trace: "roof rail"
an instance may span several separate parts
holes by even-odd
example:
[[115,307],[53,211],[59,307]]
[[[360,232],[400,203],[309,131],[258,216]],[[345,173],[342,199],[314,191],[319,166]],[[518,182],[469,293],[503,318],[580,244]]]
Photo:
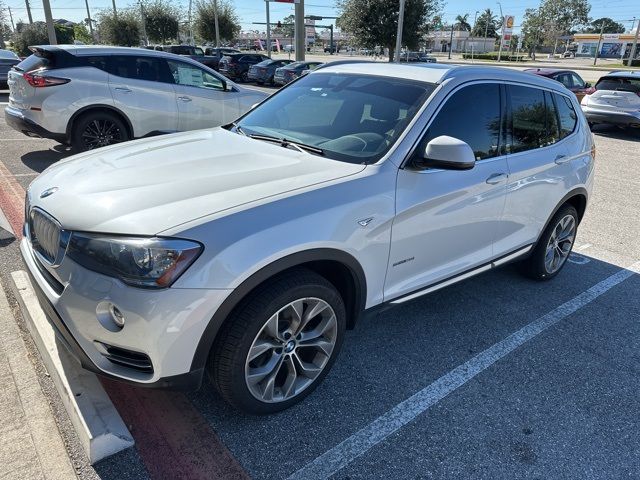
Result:
[[314,71],[316,71],[327,67],[331,67],[341,65],[353,64],[374,63],[380,63],[382,62],[377,62],[370,60],[359,60],[356,59],[352,60],[338,60],[325,63],[317,67]]

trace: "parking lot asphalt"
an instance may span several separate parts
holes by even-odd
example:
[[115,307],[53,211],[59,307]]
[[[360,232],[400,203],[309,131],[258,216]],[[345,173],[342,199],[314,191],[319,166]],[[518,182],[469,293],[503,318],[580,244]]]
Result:
[[[640,470],[640,445],[638,413],[640,409],[640,321],[640,276],[627,270],[640,268],[640,223],[637,212],[640,201],[640,134],[602,126],[594,131],[597,149],[596,185],[570,261],[555,280],[541,283],[522,278],[511,265],[476,277],[361,321],[354,330],[347,333],[342,353],[324,383],[305,402],[277,415],[258,417],[241,415],[222,402],[207,383],[200,391],[187,394],[183,408],[194,410],[252,478],[334,478],[338,479],[405,478],[635,478]],[[46,167],[72,153],[49,140],[31,139],[11,130],[0,120],[0,170],[23,188]],[[148,464],[154,460],[138,447],[91,467],[81,461],[73,445],[73,434],[67,430],[68,447],[82,478],[161,478]],[[0,275],[6,288],[8,272],[21,268],[16,242],[7,232],[0,232]],[[145,392],[158,399],[163,393]],[[70,428],[61,419],[60,430]]]

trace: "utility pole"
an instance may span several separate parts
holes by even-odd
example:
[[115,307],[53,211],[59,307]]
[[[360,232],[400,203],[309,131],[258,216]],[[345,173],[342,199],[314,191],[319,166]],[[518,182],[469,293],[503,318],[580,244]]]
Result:
[[214,0],[214,23],[216,39],[216,47],[219,48],[220,46],[220,41],[219,24],[218,9],[218,5],[217,0]]
[[398,64],[400,61],[400,53],[402,45],[403,26],[404,18],[405,4],[405,0],[400,0],[400,3],[398,21],[397,34],[394,61]]
[[299,3],[295,3],[295,53],[296,61],[304,61],[306,52],[306,37],[304,13],[304,0],[300,0]]
[[144,10],[144,6],[142,2],[142,0],[139,0],[140,11],[141,17],[141,22],[142,36],[144,44],[146,47],[148,45],[148,41],[146,31],[146,22]]
[[270,59],[271,57],[271,46],[270,25],[270,15],[269,0],[265,0],[266,8],[266,35],[267,51],[267,55]]
[[25,0],[25,2],[28,18],[30,24],[33,24],[33,22],[30,5],[29,0]]
[[193,42],[193,38],[192,17],[192,0],[189,0],[188,17],[189,37],[189,41],[187,42],[191,45]]
[[632,65],[633,59],[635,58],[635,54],[638,42],[638,40],[640,29],[640,20],[639,22],[635,32],[634,41],[631,49],[630,54],[628,61],[628,66],[631,67]]
[[56,36],[50,4],[49,0],[42,0],[45,17],[47,28],[49,41],[50,45],[57,45],[57,41]]
[[497,61],[499,62],[501,61],[501,57],[502,47],[504,35],[504,27],[505,19],[500,2],[497,2],[498,6],[499,4],[501,19],[501,30],[498,55]]
[[117,16],[116,1],[114,0],[112,0],[112,4],[114,16],[117,20]]
[[12,29],[13,32],[15,32],[15,27],[12,15],[11,9],[12,8],[8,7],[8,10],[10,18]]
[[597,62],[599,50],[600,50],[603,35],[604,25],[604,19],[601,24],[601,29],[600,31],[598,44],[595,52],[594,61],[593,65],[595,66]]
[[451,59],[451,53],[453,45],[453,39],[454,25],[453,22],[451,26],[450,39],[448,51],[448,59]]
[[85,0],[86,9],[87,13],[87,19],[92,40],[95,41],[91,17],[88,0]]

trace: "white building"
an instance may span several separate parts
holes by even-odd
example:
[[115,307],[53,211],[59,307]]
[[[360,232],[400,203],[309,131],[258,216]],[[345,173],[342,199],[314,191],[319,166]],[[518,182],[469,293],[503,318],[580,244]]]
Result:
[[466,31],[437,30],[429,33],[425,36],[427,47],[431,49],[435,52],[447,52],[451,47],[453,52],[469,52],[482,53],[494,51],[494,47],[496,40],[494,37],[471,37],[470,32]]

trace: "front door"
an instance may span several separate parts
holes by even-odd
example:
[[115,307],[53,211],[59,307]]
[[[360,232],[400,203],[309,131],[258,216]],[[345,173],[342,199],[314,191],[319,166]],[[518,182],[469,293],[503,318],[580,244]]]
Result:
[[225,90],[223,80],[210,72],[189,63],[173,60],[168,60],[169,67],[175,81],[176,98],[178,107],[178,130],[184,131],[214,127],[230,123],[240,115],[240,107],[237,93],[233,90]]
[[428,128],[415,154],[420,156],[429,141],[439,136],[446,135],[462,140],[469,144],[476,155],[476,163],[473,169],[465,171],[403,168],[398,171],[396,198],[396,216],[392,229],[391,249],[385,288],[385,299],[390,299],[448,278],[489,262],[493,256],[493,243],[502,219],[508,173],[506,158],[502,153],[502,98],[500,85],[496,83],[478,83],[458,89],[449,97]]

